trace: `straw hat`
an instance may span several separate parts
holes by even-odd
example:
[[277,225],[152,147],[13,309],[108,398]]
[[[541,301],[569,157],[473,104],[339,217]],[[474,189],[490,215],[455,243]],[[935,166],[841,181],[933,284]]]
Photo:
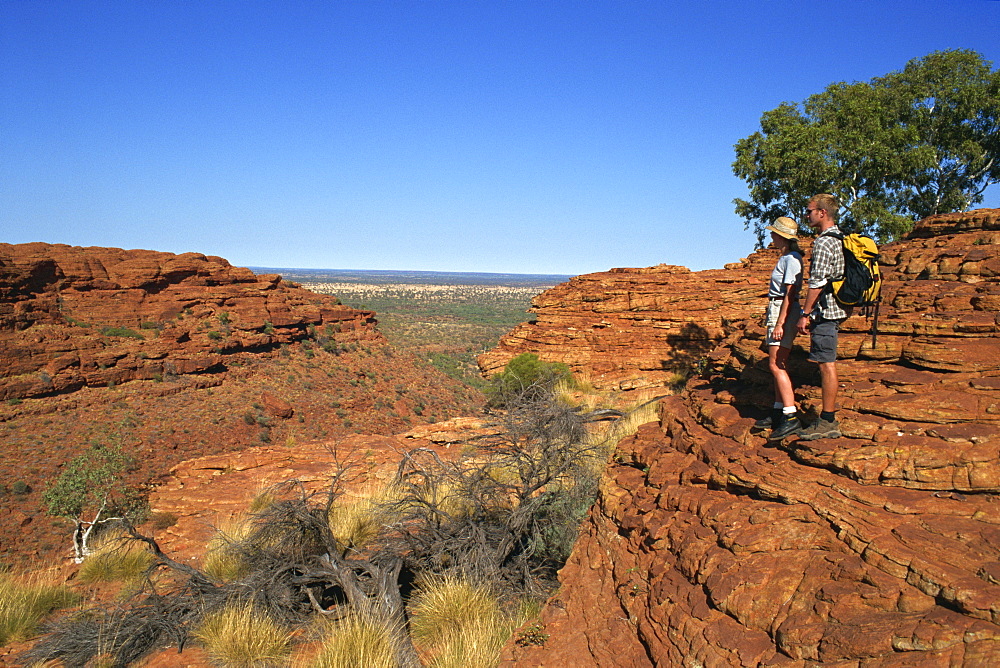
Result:
[[793,219],[786,217],[780,217],[775,220],[773,224],[765,227],[769,230],[787,239],[797,239],[797,224]]

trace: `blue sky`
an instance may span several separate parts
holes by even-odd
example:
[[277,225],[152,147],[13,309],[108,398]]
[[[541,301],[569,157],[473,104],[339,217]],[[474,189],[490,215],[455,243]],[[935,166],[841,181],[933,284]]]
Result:
[[[0,4],[0,242],[30,241],[215,254],[241,266],[430,270],[578,274],[624,266],[679,264],[698,269],[718,267],[750,254],[755,241],[733,212],[732,198],[746,196],[745,185],[731,173],[734,143],[758,129],[760,114],[784,101],[799,102],[836,81],[866,80],[900,68],[909,60],[939,49],[972,48],[1000,67],[1000,2],[992,0],[890,0],[846,2],[684,2],[628,0],[526,0],[255,2],[3,0]],[[1000,186],[994,185],[982,206],[1000,206]]]

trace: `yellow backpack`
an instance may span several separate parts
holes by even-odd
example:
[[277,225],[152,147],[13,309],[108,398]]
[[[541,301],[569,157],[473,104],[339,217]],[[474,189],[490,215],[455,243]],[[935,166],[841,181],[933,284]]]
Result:
[[832,281],[832,290],[835,298],[841,305],[853,307],[876,305],[880,300],[882,278],[879,263],[879,248],[870,237],[855,233],[845,235],[834,233],[828,235],[842,240],[845,264],[843,279]]

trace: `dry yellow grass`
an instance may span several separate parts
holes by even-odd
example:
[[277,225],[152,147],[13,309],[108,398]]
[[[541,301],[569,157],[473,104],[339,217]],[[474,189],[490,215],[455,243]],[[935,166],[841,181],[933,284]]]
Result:
[[263,511],[274,503],[278,499],[275,495],[273,486],[259,483],[253,497],[248,504],[248,513],[257,513]]
[[202,564],[203,571],[210,577],[219,582],[230,582],[246,575],[248,567],[238,550],[233,549],[233,543],[245,539],[249,534],[252,528],[249,517],[243,514],[239,514],[220,524],[217,528],[217,535],[208,542]]
[[78,576],[79,580],[84,583],[109,582],[134,582],[143,576],[152,564],[154,559],[146,544],[126,536],[123,532],[113,530],[101,534],[93,544],[92,552],[81,564]]
[[649,403],[649,399],[644,396],[623,409],[625,416],[608,424],[604,429],[594,431],[591,437],[593,444],[601,446],[602,451],[609,454],[622,439],[634,434],[642,424],[658,420],[658,402]]
[[246,603],[232,605],[214,613],[207,615],[194,634],[203,645],[213,660],[228,668],[248,668],[269,665],[285,660],[291,652],[291,633],[273,620]]
[[427,579],[420,586],[409,607],[411,618],[410,626],[413,637],[432,658],[428,665],[434,668],[484,668],[496,666],[502,648],[512,632],[523,620],[521,616],[510,617],[503,612],[495,595],[486,587],[451,577]]
[[397,664],[391,633],[385,622],[365,613],[356,613],[327,625],[324,640],[317,655],[310,661],[298,663],[306,668],[396,668]]
[[79,596],[61,583],[56,571],[44,570],[18,576],[8,573],[0,573],[0,646],[11,642],[29,639],[34,635],[41,620],[55,610],[76,604],[79,600]]
[[328,520],[331,532],[344,554],[353,550],[360,550],[379,534],[386,524],[393,520],[384,505],[393,498],[396,493],[394,486],[377,485],[364,488],[351,497],[343,496],[329,509]]

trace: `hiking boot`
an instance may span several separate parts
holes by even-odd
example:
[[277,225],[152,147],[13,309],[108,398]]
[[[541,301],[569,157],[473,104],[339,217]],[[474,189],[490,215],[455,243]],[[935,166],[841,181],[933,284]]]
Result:
[[768,437],[768,441],[780,441],[790,435],[800,433],[802,426],[797,414],[792,414],[787,417],[783,415],[781,420]]
[[813,424],[799,431],[799,438],[803,440],[814,440],[826,438],[837,438],[842,436],[840,429],[839,421],[836,420],[830,421],[820,418]]
[[756,421],[751,428],[751,433],[757,433],[769,430],[780,421],[782,414],[781,408],[772,408],[770,414]]

